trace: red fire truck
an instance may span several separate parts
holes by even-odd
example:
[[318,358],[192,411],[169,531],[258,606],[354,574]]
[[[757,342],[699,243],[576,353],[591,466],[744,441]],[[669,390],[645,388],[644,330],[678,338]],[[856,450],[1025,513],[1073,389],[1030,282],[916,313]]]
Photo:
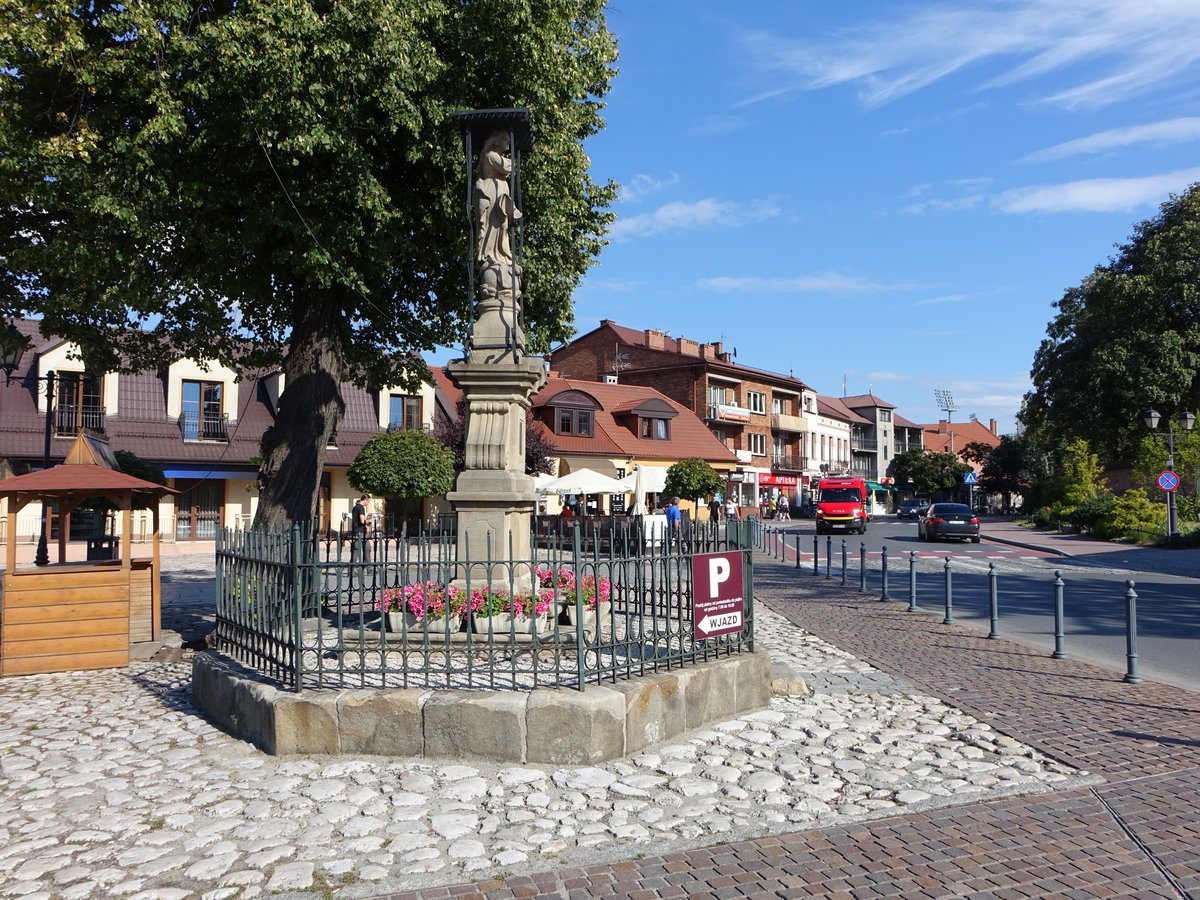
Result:
[[868,489],[864,480],[856,477],[832,477],[820,479],[818,489],[816,520],[816,532],[820,534],[838,531],[865,534],[870,517],[868,513]]

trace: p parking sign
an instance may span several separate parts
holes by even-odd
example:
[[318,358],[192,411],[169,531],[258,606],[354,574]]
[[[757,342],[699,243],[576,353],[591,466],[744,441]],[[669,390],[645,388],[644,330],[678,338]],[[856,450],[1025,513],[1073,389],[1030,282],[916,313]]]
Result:
[[693,609],[693,634],[696,641],[738,632],[744,629],[743,558],[740,552],[697,554],[692,559]]

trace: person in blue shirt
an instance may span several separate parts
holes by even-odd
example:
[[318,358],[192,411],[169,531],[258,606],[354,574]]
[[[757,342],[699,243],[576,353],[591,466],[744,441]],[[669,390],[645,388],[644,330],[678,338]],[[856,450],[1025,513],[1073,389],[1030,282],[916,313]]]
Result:
[[673,497],[666,509],[666,519],[668,536],[668,540],[673,543],[678,542],[680,535],[681,513],[678,505],[679,501],[679,497]]

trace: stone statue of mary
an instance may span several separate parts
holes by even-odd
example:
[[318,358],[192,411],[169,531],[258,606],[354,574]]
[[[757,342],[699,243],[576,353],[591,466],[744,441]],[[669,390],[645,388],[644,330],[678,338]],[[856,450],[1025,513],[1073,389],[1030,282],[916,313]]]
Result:
[[475,199],[479,230],[476,249],[476,259],[484,270],[494,267],[513,270],[514,262],[510,233],[513,224],[522,216],[513,200],[509,180],[513,165],[508,154],[510,150],[508,133],[496,130],[487,138],[479,155],[475,185]]

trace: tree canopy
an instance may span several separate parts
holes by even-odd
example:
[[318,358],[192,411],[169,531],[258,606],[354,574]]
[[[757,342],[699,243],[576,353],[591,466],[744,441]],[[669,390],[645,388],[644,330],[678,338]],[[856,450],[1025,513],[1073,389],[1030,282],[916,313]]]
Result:
[[411,430],[373,435],[362,448],[347,471],[347,479],[355,490],[389,498],[412,500],[445,495],[452,489],[454,477],[453,453],[425,431]]
[[904,452],[896,455],[893,461],[893,473],[898,485],[905,486],[907,482],[912,482],[912,489],[921,494],[931,494],[939,490],[951,490],[962,484],[962,476],[971,470],[970,466],[962,462],[955,454],[947,452],[936,453],[917,449]]
[[615,187],[592,182],[581,142],[603,126],[600,114],[616,54],[600,0],[232,0],[136,3],[45,0],[34,15],[26,3],[0,5],[0,205],[7,217],[0,235],[0,312],[41,317],[43,332],[76,341],[93,372],[156,368],[181,356],[216,360],[242,370],[281,365],[287,382],[275,425],[264,438],[260,477],[268,525],[312,516],[326,443],[342,415],[341,382],[380,386],[411,382],[422,374],[411,354],[462,341],[471,313],[467,294],[466,179],[462,142],[449,115],[459,109],[523,107],[531,109],[535,148],[522,165],[526,328],[535,351],[570,335],[572,290],[603,244]]
[[664,494],[669,497],[679,497],[695,500],[709,496],[721,491],[724,486],[724,479],[712,466],[703,459],[694,457],[681,460],[667,469]]
[[1140,414],[1151,407],[1168,417],[1200,408],[1200,187],[1198,183],[1162,205],[1159,215],[1135,226],[1132,236],[1106,265],[1099,266],[1079,285],[1068,289],[1056,305],[1058,311],[1037,351],[1031,373],[1034,389],[1026,395],[1020,419],[1048,446],[1061,447],[1079,436],[1104,457],[1129,455],[1140,438]]

